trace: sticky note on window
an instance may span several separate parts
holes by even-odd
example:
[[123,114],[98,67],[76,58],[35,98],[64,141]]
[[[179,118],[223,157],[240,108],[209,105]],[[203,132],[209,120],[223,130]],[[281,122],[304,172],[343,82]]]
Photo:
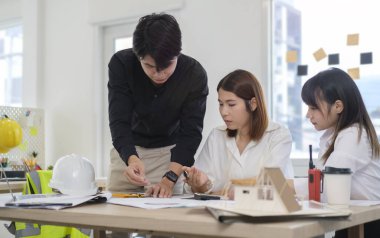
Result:
[[328,65],[335,65],[339,64],[339,54],[329,54],[328,57]]
[[297,70],[297,75],[300,76],[304,76],[308,74],[308,66],[306,65],[298,65]]
[[360,69],[358,68],[350,68],[347,73],[351,76],[352,79],[360,79]]
[[348,34],[347,37],[347,44],[348,46],[357,45],[359,44],[359,34]]
[[360,58],[360,64],[372,64],[372,52],[369,52],[365,53],[361,53]]
[[29,130],[30,135],[33,136],[37,136],[38,134],[38,128],[34,127],[30,127]]
[[291,63],[293,63],[297,62],[298,57],[297,55],[297,51],[293,50],[289,51],[288,51],[286,55],[286,62]]
[[314,52],[313,55],[316,61],[319,61],[325,58],[326,56],[326,54],[323,48],[320,48],[320,49]]

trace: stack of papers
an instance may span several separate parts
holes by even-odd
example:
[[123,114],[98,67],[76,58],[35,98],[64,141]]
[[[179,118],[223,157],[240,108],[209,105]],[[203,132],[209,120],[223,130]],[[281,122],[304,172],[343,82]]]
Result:
[[104,202],[111,197],[111,193],[100,193],[95,195],[89,196],[74,196],[59,194],[39,194],[21,195],[17,195],[15,201],[11,200],[8,200],[2,204],[0,206],[7,207],[13,207],[34,208],[38,208],[53,209],[57,210],[61,209],[76,206],[88,202]]
[[337,208],[321,203],[313,201],[301,201],[302,209],[298,211],[285,213],[284,212],[268,211],[253,210],[243,209],[238,208],[233,204],[222,203],[216,204],[211,204],[206,207],[210,212],[217,220],[221,221],[225,221],[229,219],[240,220],[251,220],[247,217],[254,218],[272,218],[281,219],[286,218],[288,219],[294,217],[294,218],[305,217],[346,217],[350,216],[352,212],[347,208]]

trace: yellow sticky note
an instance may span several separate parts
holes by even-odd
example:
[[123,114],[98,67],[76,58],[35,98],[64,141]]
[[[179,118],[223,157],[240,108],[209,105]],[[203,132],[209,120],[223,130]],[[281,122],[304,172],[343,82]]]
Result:
[[38,128],[34,127],[30,127],[29,130],[30,135],[33,136],[37,136],[38,134]]
[[297,62],[297,51],[293,50],[289,51],[288,51],[286,55],[286,62],[290,63],[294,63]]
[[313,55],[316,61],[320,61],[321,60],[327,56],[323,48],[321,48],[319,49],[313,53]]
[[352,79],[360,79],[360,69],[358,68],[352,68],[348,69],[347,73],[350,75]]
[[351,46],[354,45],[358,45],[359,43],[359,34],[348,34],[347,37],[347,45]]

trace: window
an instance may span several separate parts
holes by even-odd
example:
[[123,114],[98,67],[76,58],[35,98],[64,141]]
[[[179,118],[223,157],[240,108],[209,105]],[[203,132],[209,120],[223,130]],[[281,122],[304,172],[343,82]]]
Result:
[[125,49],[132,48],[132,37],[121,37],[123,38],[118,38],[114,39],[114,53],[115,53],[121,50]]
[[4,28],[0,28],[0,105],[13,106],[22,106],[22,82],[23,72],[22,68],[23,60],[23,37],[22,26],[18,25]]
[[[272,100],[273,104],[272,111],[274,120],[288,126],[293,137],[293,143],[292,158],[308,158],[308,145],[313,144],[314,151],[318,151],[320,135],[306,118],[306,105],[302,102],[301,93],[302,86],[306,80],[322,70],[332,67],[338,67],[352,74],[359,73],[358,77],[355,81],[359,87],[367,108],[379,136],[380,134],[380,63],[372,60],[378,58],[380,54],[380,36],[377,31],[376,22],[380,22],[380,15],[375,1],[365,0],[358,1],[320,0],[305,1],[301,0],[289,1],[274,0],[273,4],[272,73],[273,77]],[[313,55],[321,49],[319,57]]]

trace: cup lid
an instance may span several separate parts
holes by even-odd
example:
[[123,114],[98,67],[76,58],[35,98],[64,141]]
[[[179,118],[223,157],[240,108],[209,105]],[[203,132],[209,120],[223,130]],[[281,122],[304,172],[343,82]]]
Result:
[[322,172],[325,174],[351,174],[352,172],[350,168],[339,168],[326,166],[324,170]]

